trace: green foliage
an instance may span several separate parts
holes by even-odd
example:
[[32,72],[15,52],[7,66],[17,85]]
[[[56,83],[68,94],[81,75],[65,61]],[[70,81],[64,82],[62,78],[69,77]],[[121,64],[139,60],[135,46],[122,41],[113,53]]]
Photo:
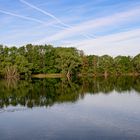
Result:
[[117,56],[114,60],[115,64],[116,72],[120,74],[123,73],[128,73],[133,71],[132,58],[129,56]]
[[133,62],[134,70],[139,73],[140,73],[140,54],[139,54],[135,56],[132,61]]
[[0,45],[0,76],[4,78],[6,69],[12,69],[13,67],[16,68],[17,74],[21,76],[28,77],[32,75],[30,74],[38,74],[42,73],[46,74],[53,73],[61,73],[69,77],[72,75],[93,76],[100,75],[98,76],[105,75],[103,76],[112,75],[120,75],[135,74],[139,74],[140,72],[140,54],[136,56],[133,58],[129,56],[118,56],[114,58],[108,55],[99,56],[93,55],[85,55],[83,51],[77,49],[72,47],[68,48],[64,47],[54,47],[51,45],[38,45],[26,44],[28,45],[17,48],[14,46],[9,48],[6,46]]
[[60,71],[56,68],[55,64],[56,66],[56,61],[55,63],[56,57],[56,52],[55,48],[52,47],[54,46],[49,45],[47,46],[46,44],[45,49],[45,67],[43,68],[43,72],[46,73],[59,73]]
[[27,59],[23,56],[22,55],[18,55],[17,57],[16,55],[15,62],[15,63],[17,67],[18,71],[20,75],[30,76],[31,74],[32,67],[32,63],[29,63]]
[[80,59],[81,61],[78,51],[74,48],[64,48],[58,47],[60,48],[56,48],[56,52],[57,56],[56,59],[55,63],[56,61],[56,66],[61,73],[68,74],[72,74],[73,70],[74,72],[75,70],[80,64]]
[[99,67],[100,74],[101,73],[108,73],[112,71],[113,65],[113,58],[112,57],[107,55],[104,55],[100,57],[98,61],[99,65],[98,63]]

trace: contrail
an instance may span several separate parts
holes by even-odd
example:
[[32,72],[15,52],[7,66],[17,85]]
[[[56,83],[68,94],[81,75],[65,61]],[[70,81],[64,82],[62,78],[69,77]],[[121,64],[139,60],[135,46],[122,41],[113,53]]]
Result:
[[25,20],[32,21],[44,24],[42,21],[34,18],[24,16],[20,15],[10,12],[3,10],[0,9],[0,13],[1,13],[12,16],[20,18]]
[[[21,19],[27,20],[28,21],[32,21],[38,23],[40,23],[44,25],[49,25],[44,22],[44,21],[34,18],[25,16],[17,14],[3,10],[0,9],[0,13],[1,13],[12,16],[17,17]],[[66,28],[55,25],[50,25],[51,26],[62,29],[66,29]]]
[[[73,27],[69,25],[64,23],[65,22],[63,22],[58,18],[49,12],[45,11],[30,3],[24,0],[20,0],[20,2],[38,11],[44,14],[45,15],[46,15],[52,18],[62,25],[68,28],[64,28],[66,29],[70,29]],[[81,35],[89,39],[90,38],[91,40],[91,37],[86,34],[84,34],[82,33]],[[95,38],[95,35],[94,36]]]
[[68,25],[63,22],[55,16],[52,14],[39,8],[32,4],[27,2],[28,1],[20,0],[20,2],[38,11],[52,18],[62,25],[68,27],[72,27]]

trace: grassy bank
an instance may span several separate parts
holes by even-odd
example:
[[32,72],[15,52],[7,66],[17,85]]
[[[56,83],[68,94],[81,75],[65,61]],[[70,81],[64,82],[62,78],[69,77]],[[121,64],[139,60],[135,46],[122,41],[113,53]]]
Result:
[[33,73],[32,78],[61,78],[66,77],[62,74],[56,73],[58,74],[34,74]]

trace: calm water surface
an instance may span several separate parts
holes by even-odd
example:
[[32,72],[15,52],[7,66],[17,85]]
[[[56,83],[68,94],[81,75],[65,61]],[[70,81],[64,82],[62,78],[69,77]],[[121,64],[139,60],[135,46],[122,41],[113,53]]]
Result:
[[123,77],[118,78],[110,78],[106,79],[102,78],[94,79],[78,79],[75,81],[68,81],[64,79],[43,79],[41,80],[33,79],[30,81],[23,81],[25,80],[17,81],[7,81],[1,80],[0,83],[0,140],[60,140],[64,139],[71,140],[113,140],[140,140],[140,78]]

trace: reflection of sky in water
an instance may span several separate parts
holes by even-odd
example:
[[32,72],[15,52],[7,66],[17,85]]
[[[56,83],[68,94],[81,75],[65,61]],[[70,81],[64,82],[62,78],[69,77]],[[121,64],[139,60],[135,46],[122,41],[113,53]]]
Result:
[[86,139],[103,139],[107,140],[112,139],[112,140],[116,139],[116,140],[120,139],[124,140],[125,139],[140,139],[140,108],[139,110],[140,104],[140,96],[134,91],[130,92],[125,92],[121,94],[119,93],[113,92],[110,94],[101,94],[103,93],[93,95],[87,94],[83,99],[79,99],[76,103],[69,103],[55,104],[50,107],[35,107],[31,109],[24,107],[16,106],[18,107],[9,107],[4,109],[6,110],[2,113],[0,113],[0,134],[1,140],[9,140],[14,139],[23,140],[27,139],[31,140],[46,139]]

